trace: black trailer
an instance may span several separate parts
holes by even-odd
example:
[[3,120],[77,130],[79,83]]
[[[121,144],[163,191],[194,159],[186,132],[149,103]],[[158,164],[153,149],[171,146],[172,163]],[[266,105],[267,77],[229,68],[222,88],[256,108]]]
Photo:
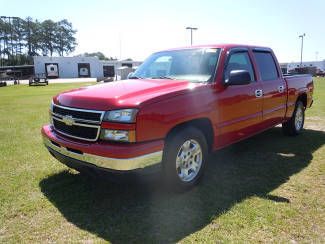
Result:
[[29,86],[36,85],[48,85],[48,78],[47,78],[45,73],[38,73],[40,74],[35,74],[35,75],[30,77],[29,82]]

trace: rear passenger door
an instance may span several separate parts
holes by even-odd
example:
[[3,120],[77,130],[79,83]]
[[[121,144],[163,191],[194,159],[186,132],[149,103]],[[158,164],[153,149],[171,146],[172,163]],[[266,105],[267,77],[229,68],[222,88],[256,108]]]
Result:
[[276,64],[276,60],[271,51],[267,50],[253,50],[253,55],[257,66],[259,71],[259,76],[258,78],[262,85],[263,97],[263,123],[263,127],[267,128],[275,125],[281,123],[285,115],[286,107],[286,85],[280,74],[280,72]]

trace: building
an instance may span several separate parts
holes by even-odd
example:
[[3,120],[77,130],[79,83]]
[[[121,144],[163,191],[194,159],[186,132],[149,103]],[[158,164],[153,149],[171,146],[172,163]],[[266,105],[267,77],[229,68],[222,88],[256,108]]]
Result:
[[18,65],[14,66],[0,66],[0,77],[3,76],[8,76],[20,79],[29,78],[34,72],[34,66],[32,65]]
[[118,68],[123,67],[133,68],[138,66],[143,62],[137,61],[124,60],[102,61],[95,57],[56,57],[38,56],[34,56],[34,68],[35,74],[45,74],[49,78],[81,78],[86,77],[93,78],[116,77],[118,74]]
[[300,68],[310,68],[314,67],[317,73],[320,73],[325,72],[325,60],[321,61],[303,61],[301,66],[300,62],[295,62],[285,63],[281,64],[281,69],[283,69],[285,65],[287,69],[287,73],[291,73]]
[[283,74],[287,74],[288,72],[288,63],[280,63],[280,67]]

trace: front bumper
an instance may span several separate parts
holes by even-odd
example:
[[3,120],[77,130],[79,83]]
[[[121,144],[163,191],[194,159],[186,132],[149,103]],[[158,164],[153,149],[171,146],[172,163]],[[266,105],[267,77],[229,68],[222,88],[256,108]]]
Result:
[[[143,148],[143,144],[138,147],[136,145],[129,145],[129,151],[127,145],[121,145],[125,150],[119,150],[123,153],[126,150],[129,154],[120,155],[125,158],[112,157],[89,153],[93,145],[88,143],[84,144],[76,142],[74,146],[72,141],[66,141],[48,126],[44,126],[42,130],[43,142],[52,155],[60,155],[60,157],[55,156],[61,162],[69,166],[66,162],[70,159],[75,162],[82,162],[82,164],[87,164],[93,167],[93,166],[109,170],[120,171],[130,171],[139,169],[143,169],[150,166],[156,165],[161,163],[163,154],[162,149],[158,150],[156,149],[160,147],[155,146],[156,151],[145,153],[132,157],[128,152]],[[106,154],[116,155],[116,150],[118,150],[118,145],[111,146],[109,145],[102,145],[95,143],[93,147],[98,149],[102,155],[104,149]]]

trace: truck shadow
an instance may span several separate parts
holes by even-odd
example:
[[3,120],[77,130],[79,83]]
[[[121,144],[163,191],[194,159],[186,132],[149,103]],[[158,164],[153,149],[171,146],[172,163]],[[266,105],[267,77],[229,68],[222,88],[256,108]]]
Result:
[[74,174],[66,171],[50,176],[39,183],[42,192],[47,197],[69,222],[106,240],[117,243],[175,242],[203,228],[210,223],[213,218],[217,217],[228,210],[234,205],[252,196],[256,196],[270,200],[290,204],[290,199],[282,196],[271,195],[270,192],[289,180],[290,176],[299,172],[304,168],[308,166],[312,159],[312,153],[325,143],[325,132],[306,129],[303,134],[296,137],[284,137],[281,132],[281,128],[275,128],[266,132],[217,152],[212,155],[205,176],[200,184],[192,190],[181,194],[171,193],[165,190],[158,181],[147,184],[136,183],[128,184],[106,183],[94,184],[88,179],[79,174]]

